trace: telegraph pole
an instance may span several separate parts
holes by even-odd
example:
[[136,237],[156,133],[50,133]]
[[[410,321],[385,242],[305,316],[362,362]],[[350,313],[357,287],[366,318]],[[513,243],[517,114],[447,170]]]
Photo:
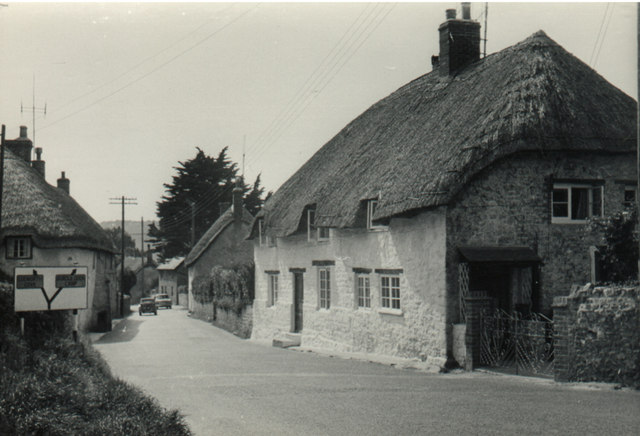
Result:
[[141,250],[141,286],[140,284],[141,292],[141,296],[145,296],[145,287],[144,274],[145,262],[144,239],[144,221],[142,216],[141,219],[141,232],[140,236]]
[[119,304],[120,306],[120,316],[123,317],[124,315],[124,280],[125,258],[125,232],[124,228],[125,220],[125,205],[137,205],[136,198],[128,198],[122,195],[121,198],[110,198],[111,201],[110,204],[121,204],[122,208],[121,238],[121,269],[120,292]]

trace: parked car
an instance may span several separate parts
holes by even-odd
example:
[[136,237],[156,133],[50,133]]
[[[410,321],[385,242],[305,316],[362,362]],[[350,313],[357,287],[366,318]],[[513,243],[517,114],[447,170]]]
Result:
[[172,301],[168,294],[164,293],[158,293],[160,294],[155,294],[154,297],[156,304],[158,308],[164,307],[170,309],[172,308]]
[[152,313],[157,316],[157,307],[156,302],[154,298],[141,298],[139,306],[139,314],[141,317],[143,313]]

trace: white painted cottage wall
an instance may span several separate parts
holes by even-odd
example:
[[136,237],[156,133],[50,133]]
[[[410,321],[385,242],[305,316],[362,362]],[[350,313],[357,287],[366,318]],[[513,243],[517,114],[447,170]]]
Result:
[[[254,304],[254,324],[252,338],[257,339],[269,339],[292,330],[293,306],[293,275],[289,268],[305,268],[302,345],[334,349],[338,351],[365,352],[404,357],[417,357],[442,365],[446,359],[446,276],[445,271],[446,237],[446,208],[442,207],[411,218],[393,218],[387,231],[368,231],[364,229],[331,229],[330,241],[324,242],[308,242],[305,234],[278,239],[275,247],[255,247],[256,275],[256,296]],[[400,276],[402,314],[388,314],[380,305],[380,276],[374,269],[402,269]],[[318,266],[311,266],[314,260],[331,260],[336,263],[331,268],[331,306],[329,310],[319,309],[318,292]],[[357,308],[355,274],[352,268],[370,268],[371,309]],[[267,307],[268,275],[265,271],[279,271],[279,289],[277,304]]]

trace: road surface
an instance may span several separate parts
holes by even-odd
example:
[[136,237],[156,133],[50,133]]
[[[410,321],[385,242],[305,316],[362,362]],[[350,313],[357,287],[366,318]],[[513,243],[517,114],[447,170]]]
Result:
[[615,390],[610,386],[564,385],[545,380],[481,373],[430,374],[373,363],[325,356],[316,353],[285,350],[238,338],[205,322],[188,317],[185,309],[175,307],[171,310],[160,310],[157,316],[138,316],[136,312],[94,344],[110,365],[115,375],[138,386],[157,399],[163,407],[180,409],[195,435],[450,435],[527,435],[531,434],[622,435],[640,434],[640,391]]

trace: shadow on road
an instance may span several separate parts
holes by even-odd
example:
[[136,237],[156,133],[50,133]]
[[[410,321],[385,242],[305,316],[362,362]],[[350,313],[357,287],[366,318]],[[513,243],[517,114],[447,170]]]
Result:
[[138,333],[140,324],[144,321],[139,321],[128,318],[125,321],[120,323],[110,332],[101,337],[96,343],[99,344],[123,342],[131,341]]

